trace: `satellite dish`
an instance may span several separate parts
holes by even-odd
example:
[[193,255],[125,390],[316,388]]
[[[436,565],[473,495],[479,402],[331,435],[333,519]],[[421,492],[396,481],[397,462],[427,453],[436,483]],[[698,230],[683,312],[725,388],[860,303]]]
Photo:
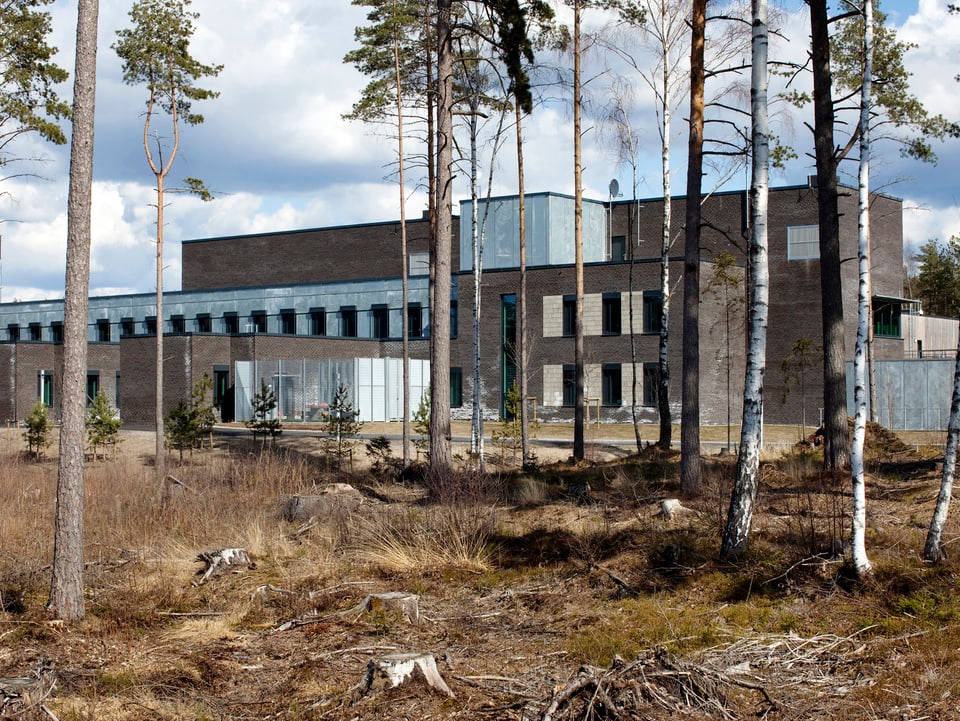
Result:
[[609,186],[609,193],[611,198],[619,197],[620,193],[619,192],[620,189],[618,179],[611,179]]

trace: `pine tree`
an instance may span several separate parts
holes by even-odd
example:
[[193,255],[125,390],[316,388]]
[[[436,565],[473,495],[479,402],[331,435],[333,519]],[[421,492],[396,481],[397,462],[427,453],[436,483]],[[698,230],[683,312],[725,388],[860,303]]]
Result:
[[250,429],[255,438],[260,437],[263,442],[269,437],[273,441],[282,431],[282,424],[275,414],[277,406],[277,401],[274,390],[261,378],[261,387],[259,392],[254,395],[251,401],[253,413],[253,418],[245,422],[245,426]]
[[110,404],[109,398],[101,388],[92,401],[88,410],[86,419],[87,443],[91,449],[93,460],[97,459],[99,449],[109,445],[115,447],[119,437],[119,432],[121,425],[121,420],[117,411]]
[[343,459],[351,454],[354,444],[354,440],[364,424],[359,419],[359,410],[355,410],[348,390],[344,385],[340,383],[330,405],[325,429],[328,437],[327,444],[330,453],[336,460],[337,470],[341,469]]
[[53,426],[49,420],[46,406],[39,398],[25,420],[26,429],[23,434],[23,439],[28,443],[28,453],[38,460],[42,456],[43,452],[51,443],[50,433]]

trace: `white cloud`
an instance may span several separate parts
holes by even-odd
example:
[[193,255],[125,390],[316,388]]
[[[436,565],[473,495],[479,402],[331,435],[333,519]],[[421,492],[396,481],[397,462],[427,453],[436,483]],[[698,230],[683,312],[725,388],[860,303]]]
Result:
[[[367,79],[341,60],[354,45],[353,27],[364,22],[365,9],[340,1],[196,0],[191,8],[200,13],[191,51],[204,63],[224,63],[224,73],[208,83],[221,97],[195,106],[207,119],[203,125],[184,129],[181,148],[169,184],[176,185],[186,176],[202,177],[219,195],[212,204],[184,195],[169,196],[165,219],[165,288],[180,287],[180,240],[397,219],[397,185],[386,177],[396,154],[394,144],[362,123],[342,121]],[[119,60],[111,48],[116,29],[128,25],[129,0],[101,0],[97,120],[98,125],[91,286],[95,293],[152,291],[154,283],[155,194],[142,150],[143,89],[123,85]],[[3,297],[40,298],[62,296],[65,247],[67,151],[27,137],[19,147],[27,157],[47,156],[50,161],[31,167],[50,182],[19,179],[3,183],[10,196],[0,200],[3,240]],[[960,232],[955,199],[950,194],[960,153],[955,140],[941,148],[941,164],[935,168],[900,161],[894,148],[877,160],[875,186],[932,210],[904,213],[905,239],[910,243]],[[935,112],[952,113],[957,86],[951,79],[960,65],[955,38],[960,19],[949,16],[941,0],[923,0],[914,15],[903,14],[902,39],[921,44],[907,56],[917,94]],[[557,100],[537,108],[524,122],[526,187],[529,192],[573,192],[572,120],[568,101]],[[587,197],[605,199],[611,177],[628,193],[630,169],[619,166],[592,119],[584,127],[584,184]],[[642,136],[640,196],[660,194],[658,145],[652,103],[641,95],[635,124]],[[801,113],[780,131],[802,156],[780,180],[785,183],[800,182],[812,171],[806,153],[813,145]],[[54,1],[54,43],[62,47],[59,64],[71,70],[76,7],[71,1]],[[783,29],[793,42],[773,41],[776,53],[797,59],[805,56],[809,33],[805,9],[784,17]],[[493,193],[506,194],[516,191],[516,161],[511,129],[498,158]],[[426,205],[420,167],[408,167],[407,217],[418,218]],[[686,102],[675,116],[674,165],[681,183],[686,145]],[[468,194],[466,167],[460,169],[454,196]],[[601,104],[605,94],[598,79],[590,90]],[[552,88],[549,94],[565,98],[565,89]],[[888,187],[890,178],[914,178]],[[603,21],[599,14],[591,13],[590,24]],[[408,158],[422,149],[408,146]],[[61,93],[68,98],[72,89],[66,84]],[[486,192],[486,165],[480,175]]]

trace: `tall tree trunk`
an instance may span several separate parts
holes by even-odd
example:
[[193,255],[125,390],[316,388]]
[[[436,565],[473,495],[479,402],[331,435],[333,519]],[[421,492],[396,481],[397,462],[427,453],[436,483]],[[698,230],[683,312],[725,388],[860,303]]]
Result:
[[576,279],[575,300],[575,395],[573,456],[575,461],[582,461],[585,456],[585,360],[583,316],[584,294],[583,240],[582,233],[582,207],[583,199],[581,153],[582,140],[581,135],[581,18],[582,6],[580,0],[574,0],[574,23],[573,40],[574,68],[573,83],[574,159],[575,200],[574,213],[575,275]]
[[156,373],[155,379],[155,476],[159,487],[164,487],[165,467],[163,393],[164,361],[163,284],[164,177],[166,173],[156,173],[157,204],[156,259],[156,314],[155,329],[156,333],[155,354]]
[[845,377],[845,355],[837,183],[837,156],[834,144],[834,112],[832,95],[827,0],[808,0],[810,8],[815,122],[814,129],[817,180],[823,340],[824,412],[824,462],[828,469],[846,468],[850,462],[850,449],[847,419]]
[[867,416],[867,388],[868,384],[867,359],[869,347],[871,312],[870,307],[871,300],[869,179],[870,169],[870,126],[872,102],[873,46],[873,0],[864,0],[864,67],[861,87],[859,184],[858,191],[858,328],[854,359],[854,393],[855,415],[851,457],[853,510],[851,543],[853,564],[858,576],[864,577],[872,569],[865,547],[866,511],[864,464],[864,447]]
[[432,473],[441,474],[449,472],[452,462],[450,416],[451,254],[452,237],[453,109],[453,80],[451,12],[452,0],[439,0],[437,18],[437,107],[436,134],[437,169],[436,173],[437,193],[435,253],[433,260],[433,305],[431,309],[431,371],[430,460]]
[[521,398],[521,441],[522,457],[524,465],[531,460],[530,447],[529,420],[527,406],[528,384],[528,356],[527,287],[525,202],[524,172],[523,161],[522,110],[520,100],[515,96],[516,133],[518,174],[518,225],[520,260],[520,274],[518,351],[519,371],[519,387]]
[[940,488],[938,498],[925,543],[924,560],[933,563],[941,559],[941,538],[948,515],[957,460],[958,440],[960,436],[960,339],[958,339],[955,361],[955,368],[951,407]]
[[663,213],[661,223],[661,252],[660,289],[662,302],[659,341],[658,384],[659,437],[658,442],[659,447],[666,450],[670,448],[672,440],[672,419],[669,400],[670,374],[668,356],[670,293],[669,255],[671,240],[671,171],[670,164],[671,122],[670,68],[667,59],[668,51],[665,44],[662,49],[663,55],[662,82],[661,92],[663,100],[661,108],[662,118],[660,127],[661,141],[661,162],[663,201]]
[[691,35],[691,83],[686,204],[685,221],[682,376],[681,443],[681,490],[685,495],[694,496],[701,492],[700,457],[699,370],[699,302],[700,298],[699,253],[701,214],[701,191],[703,164],[704,83],[705,78],[704,59],[706,0],[693,0]]
[[402,80],[400,65],[399,30],[394,30],[394,70],[396,85],[396,99],[398,138],[399,204],[400,218],[402,309],[402,417],[402,462],[405,469],[410,463],[411,430],[411,414],[409,356],[409,270],[405,200],[404,136]]
[[769,137],[767,104],[768,60],[767,0],[753,0],[751,105],[752,127],[752,166],[750,196],[750,238],[751,288],[749,310],[750,316],[743,400],[741,435],[736,477],[721,547],[721,558],[727,558],[746,547],[759,480],[759,460],[762,425],[763,378],[765,368],[769,286],[767,240],[767,216]]
[[471,233],[473,288],[473,387],[474,385],[472,412],[472,451],[480,469],[484,468],[484,449],[482,403],[481,342],[482,262],[482,244],[479,231],[477,175],[478,163],[477,137],[478,133],[479,94],[473,93],[470,98],[472,107],[469,119],[471,164],[470,162],[471,214]]
[[91,231],[91,207],[93,172],[98,0],[79,0],[78,10],[68,209],[68,227],[64,311],[64,334],[60,442],[51,587],[48,610],[56,619],[81,620],[85,612],[83,589],[84,466],[89,270]]

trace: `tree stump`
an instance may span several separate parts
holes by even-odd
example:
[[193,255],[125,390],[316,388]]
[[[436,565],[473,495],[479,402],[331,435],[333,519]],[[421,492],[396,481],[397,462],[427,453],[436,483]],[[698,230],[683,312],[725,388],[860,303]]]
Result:
[[368,595],[355,609],[358,613],[367,613],[382,610],[395,611],[403,615],[406,620],[413,625],[420,625],[419,602],[419,596],[410,592],[388,592]]
[[363,495],[351,485],[342,483],[334,483],[326,486],[317,494],[302,494],[280,497],[278,505],[278,515],[282,520],[293,523],[303,523],[315,518],[324,516],[340,510],[353,510],[363,502]]
[[353,696],[355,701],[373,690],[392,688],[415,681],[425,682],[427,686],[453,699],[454,695],[438,671],[435,658],[431,653],[412,653],[392,654],[368,661],[363,679],[353,688]]

